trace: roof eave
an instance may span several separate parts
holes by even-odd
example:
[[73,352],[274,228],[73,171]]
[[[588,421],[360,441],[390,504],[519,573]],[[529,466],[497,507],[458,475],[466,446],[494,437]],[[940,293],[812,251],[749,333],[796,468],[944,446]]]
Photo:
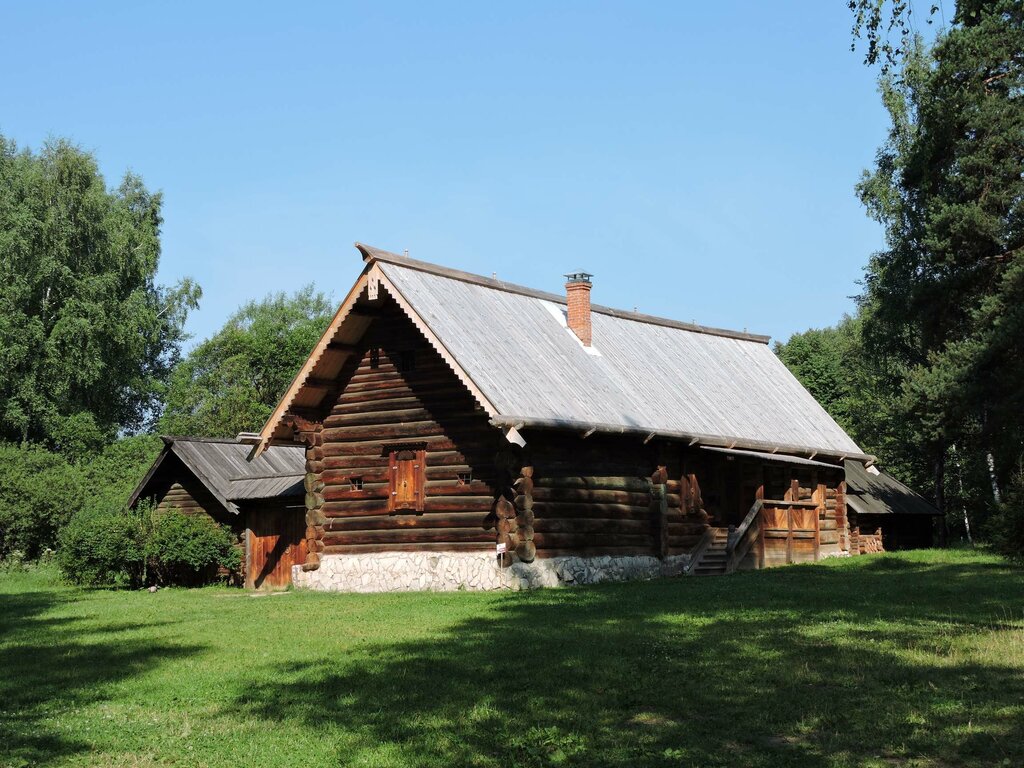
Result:
[[648,440],[657,438],[679,442],[684,441],[693,446],[700,445],[799,455],[805,454],[808,459],[827,457],[840,462],[851,459],[870,464],[877,460],[874,456],[854,451],[841,451],[830,448],[820,448],[752,440],[743,438],[700,434],[681,431],[652,429],[648,427],[635,427],[606,423],[592,423],[553,419],[541,419],[512,416],[496,416],[489,421],[492,425],[501,428],[513,427],[517,429],[527,428],[569,430],[585,433],[596,433],[641,436]]

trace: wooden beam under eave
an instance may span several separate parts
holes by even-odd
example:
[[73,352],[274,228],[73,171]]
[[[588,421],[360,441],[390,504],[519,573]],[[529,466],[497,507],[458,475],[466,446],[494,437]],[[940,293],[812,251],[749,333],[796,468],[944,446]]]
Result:
[[359,345],[332,341],[326,345],[326,349],[333,351],[352,353],[360,351]]
[[378,307],[361,305],[353,308],[350,312],[350,316],[367,318],[368,319],[376,319],[393,313],[389,311],[384,307]]
[[337,381],[333,379],[325,379],[310,377],[303,382],[303,387],[315,389],[320,389],[329,391],[338,388],[339,385]]

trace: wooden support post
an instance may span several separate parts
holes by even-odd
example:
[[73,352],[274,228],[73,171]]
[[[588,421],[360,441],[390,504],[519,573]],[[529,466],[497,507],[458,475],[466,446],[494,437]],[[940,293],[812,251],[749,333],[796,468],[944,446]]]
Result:
[[814,499],[818,504],[815,515],[815,526],[814,557],[815,561],[820,560],[820,539],[821,521],[824,517],[826,513],[826,497],[827,491],[825,483],[817,482]]
[[651,484],[651,510],[657,556],[661,559],[665,559],[668,555],[669,547],[668,516],[668,505],[666,483]]

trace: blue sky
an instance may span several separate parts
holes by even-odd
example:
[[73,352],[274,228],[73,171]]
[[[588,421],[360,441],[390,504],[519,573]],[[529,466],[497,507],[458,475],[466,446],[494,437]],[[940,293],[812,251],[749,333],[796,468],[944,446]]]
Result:
[[95,153],[110,185],[130,167],[165,196],[161,282],[192,276],[204,287],[203,307],[188,322],[197,339],[209,335],[244,300],[309,282],[341,298],[360,270],[356,239],[425,260],[560,292],[563,273],[582,268],[595,274],[595,302],[785,338],[795,331],[832,324],[851,308],[861,270],[883,236],[855,199],[853,187],[884,137],[887,123],[876,92],[875,75],[849,47],[850,16],[844,0],[767,3],[654,2],[380,3],[6,3],[0,9],[0,133],[34,149],[50,136],[66,136]]

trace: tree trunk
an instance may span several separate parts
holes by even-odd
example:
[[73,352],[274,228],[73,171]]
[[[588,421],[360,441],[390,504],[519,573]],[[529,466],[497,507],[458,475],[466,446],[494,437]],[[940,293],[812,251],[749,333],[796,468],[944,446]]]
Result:
[[959,460],[955,444],[952,444],[951,448],[957,470],[958,483],[961,496],[961,501],[963,520],[968,541],[971,546],[973,546],[973,541],[966,503],[966,498],[962,476],[962,466]]
[[991,451],[986,453],[986,461],[991,483],[994,500],[997,506],[1001,504],[1001,494],[995,470],[995,464],[994,457]]
[[940,451],[936,457],[934,469],[934,494],[936,507],[940,513],[939,520],[939,540],[940,546],[945,547],[948,543],[948,529],[946,517],[944,486],[945,464],[945,447],[940,445]]

